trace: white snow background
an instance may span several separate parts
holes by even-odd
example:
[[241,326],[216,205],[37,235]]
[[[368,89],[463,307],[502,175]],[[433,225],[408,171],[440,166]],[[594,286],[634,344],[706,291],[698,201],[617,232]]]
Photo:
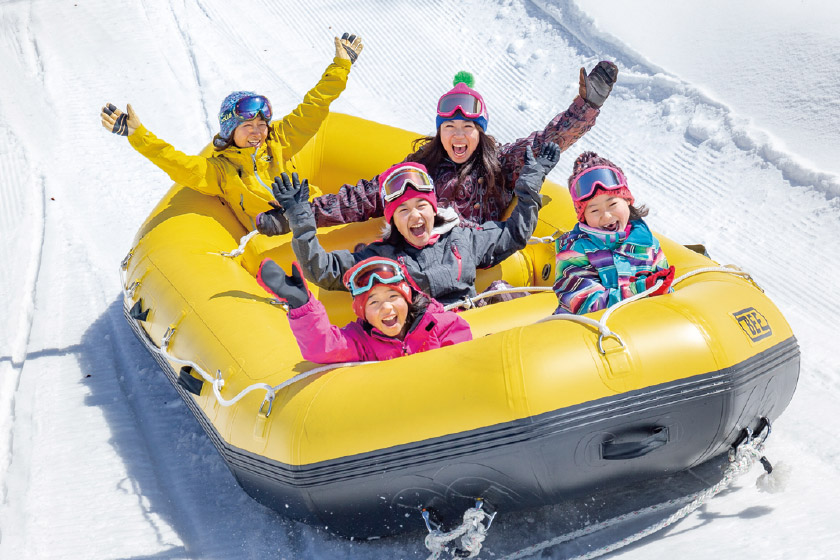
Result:
[[[713,259],[748,269],[788,318],[802,347],[802,369],[797,392],[768,439],[767,458],[791,469],[784,492],[766,493],[755,488],[759,466],[683,521],[610,556],[623,559],[708,558],[836,558],[840,549],[840,446],[838,442],[840,273],[840,9],[833,0],[579,1],[514,0],[344,1],[98,0],[0,1],[0,512],[0,558],[168,559],[181,558],[426,558],[420,517],[414,533],[364,543],[333,537],[325,529],[294,523],[257,504],[239,488],[210,442],[123,319],[118,267],[143,219],[170,186],[169,178],[98,123],[102,104],[131,102],[144,124],[183,151],[198,152],[217,129],[218,104],[230,90],[253,89],[269,96],[279,116],[294,108],[334,56],[333,36],[349,30],[363,36],[366,47],[333,109],[427,134],[434,129],[434,105],[457,70],[471,70],[490,108],[489,132],[504,143],[541,128],[577,95],[577,70],[608,58],[620,66],[619,81],[592,131],[563,155],[551,179],[564,183],[576,154],[591,148],[623,167],[637,200],[649,205],[652,228],[682,243],[705,243]],[[499,512],[480,557],[497,558],[566,532],[571,522],[599,521],[598,505],[609,503],[615,512],[655,504],[653,492],[638,491],[524,512]],[[540,558],[561,558],[625,538],[634,528],[613,527],[581,543],[547,549]],[[704,478],[699,470],[673,481],[675,491]]]

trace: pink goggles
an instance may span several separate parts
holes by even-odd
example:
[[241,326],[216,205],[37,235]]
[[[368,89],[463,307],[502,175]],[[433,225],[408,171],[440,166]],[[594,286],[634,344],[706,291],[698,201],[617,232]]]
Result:
[[402,196],[409,186],[420,192],[434,192],[434,187],[433,182],[428,174],[417,168],[409,166],[405,166],[389,175],[381,185],[381,191],[383,198],[386,203],[391,202]]
[[445,118],[452,117],[459,109],[466,118],[471,119],[477,118],[483,116],[485,112],[484,106],[482,100],[470,93],[464,92],[446,94],[441,97],[438,103],[437,112],[438,116]]
[[573,202],[579,202],[592,197],[596,190],[599,188],[609,191],[627,187],[626,179],[620,171],[612,167],[606,166],[596,166],[587,169],[575,177],[572,181],[569,188]]

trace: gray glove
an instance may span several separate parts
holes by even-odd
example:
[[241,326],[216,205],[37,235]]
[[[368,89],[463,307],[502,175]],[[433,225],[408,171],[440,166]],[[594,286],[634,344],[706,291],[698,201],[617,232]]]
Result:
[[272,192],[280,208],[285,212],[302,202],[308,202],[309,196],[309,187],[307,178],[301,182],[296,172],[292,174],[291,179],[287,173],[283,172],[280,177],[275,177],[272,187]]
[[559,146],[555,143],[549,142],[543,145],[538,155],[535,158],[531,146],[526,147],[525,160],[519,176],[516,182],[514,191],[519,196],[525,195],[538,196],[546,176],[554,167],[558,163],[560,152]]
[[579,87],[579,95],[594,108],[600,108],[609,95],[618,75],[618,69],[616,65],[608,61],[600,61],[587,76],[584,68],[580,68]]
[[288,221],[284,215],[284,209],[275,206],[272,210],[265,212],[259,213],[256,218],[256,226],[259,233],[268,236],[273,236],[280,235],[290,232],[290,227]]
[[292,263],[292,276],[287,276],[282,268],[273,261],[267,258],[261,263],[257,276],[257,281],[266,291],[275,296],[281,301],[285,301],[291,309],[300,307],[307,303],[310,297],[307,285],[297,262]]

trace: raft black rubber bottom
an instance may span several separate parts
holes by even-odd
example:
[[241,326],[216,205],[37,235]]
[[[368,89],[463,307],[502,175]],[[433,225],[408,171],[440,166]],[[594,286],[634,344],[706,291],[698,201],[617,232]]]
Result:
[[[424,527],[417,510],[431,506],[445,518],[458,520],[479,496],[503,512],[551,504],[608,488],[669,475],[696,466],[727,451],[744,427],[754,427],[763,416],[775,420],[791,400],[799,375],[799,347],[793,336],[742,363],[726,369],[613,396],[519,420],[452,435],[309,465],[286,465],[228,445],[178,381],[178,374],[162,356],[152,354],[221,454],[240,484],[254,499],[288,517],[327,528],[330,532],[349,537],[381,536]],[[124,307],[128,322],[150,351],[155,345]]]

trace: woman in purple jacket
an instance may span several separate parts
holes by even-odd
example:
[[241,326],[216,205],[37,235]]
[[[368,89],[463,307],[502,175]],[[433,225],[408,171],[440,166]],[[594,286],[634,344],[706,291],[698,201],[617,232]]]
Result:
[[[404,161],[423,164],[434,181],[438,203],[443,207],[452,207],[461,219],[462,225],[475,226],[488,221],[499,221],[512,200],[516,181],[524,163],[526,147],[530,146],[538,154],[544,144],[555,142],[563,152],[593,127],[601,106],[609,95],[619,72],[612,62],[600,61],[588,75],[580,68],[579,95],[567,110],[556,115],[543,130],[533,132],[527,137],[502,146],[486,133],[488,122],[488,110],[482,96],[471,87],[472,75],[461,71],[455,78],[455,87],[439,98],[436,119],[436,135],[417,139],[414,144],[416,151],[408,155]],[[317,227],[364,221],[384,215],[384,204],[380,194],[379,174],[371,179],[344,185],[337,194],[323,195],[311,201]],[[257,220],[257,229],[266,236],[287,233],[290,229],[280,209],[260,214]]]
[[468,323],[454,312],[444,310],[442,305],[412,287],[398,263],[390,259],[375,257],[360,262],[347,271],[343,278],[344,284],[354,298],[352,307],[359,319],[341,328],[331,325],[322,302],[311,297],[298,265],[293,263],[292,276],[286,276],[282,268],[268,258],[262,262],[257,280],[266,290],[289,304],[288,318],[304,359],[318,363],[385,360],[451,345],[473,339]]

